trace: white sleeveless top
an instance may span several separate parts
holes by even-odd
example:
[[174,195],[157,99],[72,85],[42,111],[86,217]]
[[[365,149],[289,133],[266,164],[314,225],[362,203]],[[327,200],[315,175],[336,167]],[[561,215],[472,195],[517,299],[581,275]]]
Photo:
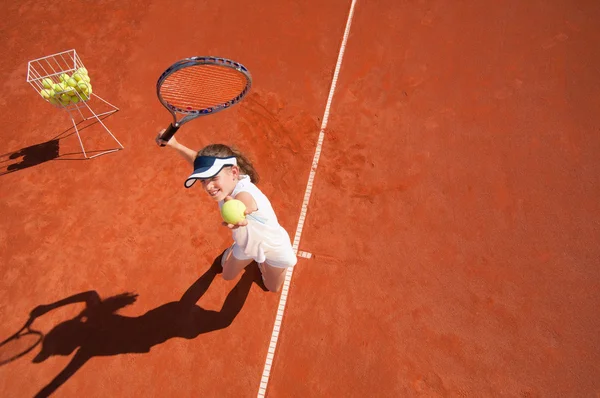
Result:
[[[293,251],[289,236],[286,230],[280,226],[276,215],[269,200],[256,185],[252,183],[249,176],[245,175],[241,175],[239,180],[231,195],[233,197],[242,192],[247,192],[251,194],[257,205],[258,210],[247,216],[248,226],[232,230],[232,236],[235,242],[247,256],[252,258],[258,263],[262,263],[266,261],[276,266],[280,263],[284,267],[283,263],[296,262],[296,257]],[[225,201],[218,201],[220,210]]]

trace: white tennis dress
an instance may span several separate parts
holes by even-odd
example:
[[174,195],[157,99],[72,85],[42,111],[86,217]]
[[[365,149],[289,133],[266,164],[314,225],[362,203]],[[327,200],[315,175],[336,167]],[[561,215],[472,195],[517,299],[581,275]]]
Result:
[[[248,225],[232,230],[232,235],[234,240],[233,253],[234,257],[240,260],[254,259],[257,263],[265,262],[273,267],[285,268],[295,265],[297,261],[288,233],[279,223],[270,201],[250,179],[248,175],[241,175],[239,181],[230,196],[234,197],[241,192],[247,192],[252,195],[259,209],[247,217]],[[225,201],[219,201],[219,210]]]

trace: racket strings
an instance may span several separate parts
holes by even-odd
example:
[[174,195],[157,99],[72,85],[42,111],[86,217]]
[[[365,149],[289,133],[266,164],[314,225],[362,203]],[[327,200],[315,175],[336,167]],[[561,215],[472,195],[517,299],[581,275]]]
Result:
[[243,91],[244,85],[237,81],[215,83],[212,81],[204,81],[200,80],[193,83],[187,83],[183,88],[183,84],[179,82],[175,82],[172,87],[167,87],[161,94],[166,101],[172,105],[182,108],[202,109],[218,105],[224,103],[237,97]]
[[160,89],[161,96],[170,105],[187,110],[196,110],[209,108],[224,104],[238,97],[244,90],[248,83],[246,76],[242,73],[234,69],[217,65],[196,65],[178,70],[164,80]]

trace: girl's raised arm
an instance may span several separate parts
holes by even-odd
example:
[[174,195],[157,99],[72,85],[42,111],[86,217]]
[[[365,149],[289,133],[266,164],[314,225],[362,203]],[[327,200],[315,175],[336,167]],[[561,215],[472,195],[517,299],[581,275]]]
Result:
[[197,152],[181,144],[177,141],[175,137],[173,137],[167,142],[161,139],[162,133],[166,130],[162,129],[158,134],[155,140],[160,147],[162,143],[163,144],[174,149],[189,163],[193,166],[195,158],[196,158]]

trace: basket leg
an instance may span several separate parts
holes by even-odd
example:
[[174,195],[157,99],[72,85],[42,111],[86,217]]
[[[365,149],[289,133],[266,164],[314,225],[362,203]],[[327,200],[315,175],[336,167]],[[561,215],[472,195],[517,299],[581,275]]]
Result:
[[71,119],[72,122],[77,136],[83,153],[85,158],[88,159],[83,143],[80,136],[79,131],[77,127],[77,124],[73,118],[72,116]]
[[111,107],[112,109],[106,112],[101,113],[97,114],[89,105],[86,100],[83,104],[88,110],[92,116],[86,118],[81,112],[80,107],[76,107],[84,121],[92,119],[96,119],[117,144],[118,144],[119,148],[115,148],[100,152],[89,157],[86,152],[76,123],[70,111],[68,110],[70,116],[74,126],[77,136],[79,140],[82,151],[84,155],[85,159],[90,159],[106,154],[118,151],[124,149],[124,147],[121,143],[113,134],[110,130],[103,122],[101,118],[102,116],[106,116],[116,112],[119,110],[117,107],[111,104],[95,94],[91,94]]

